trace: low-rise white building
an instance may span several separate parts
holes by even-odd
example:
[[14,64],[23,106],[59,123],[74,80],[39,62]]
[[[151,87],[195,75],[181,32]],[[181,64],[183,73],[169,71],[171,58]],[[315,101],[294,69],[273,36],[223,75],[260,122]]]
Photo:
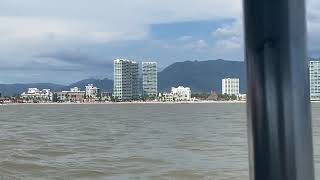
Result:
[[66,91],[58,92],[56,94],[58,103],[59,102],[83,102],[85,98],[85,93],[86,93],[85,91],[81,91],[80,88],[76,87],[72,88],[70,88],[70,91]]
[[[68,92],[80,92],[81,91],[80,88],[76,87],[70,88],[70,91]],[[66,90],[66,92],[67,92],[67,91]]]
[[180,87],[174,88],[176,87],[172,87],[171,92],[175,101],[190,101],[191,99],[191,89],[188,87],[178,86]]
[[22,98],[25,99],[29,100],[46,101],[52,101],[53,94],[52,93],[50,89],[46,89],[40,90],[37,88],[28,88],[28,91],[27,92],[23,92],[21,95]]
[[113,98],[112,93],[112,92],[101,92],[101,101],[112,101],[112,96]]
[[174,101],[173,94],[171,93],[159,93],[159,97],[160,101],[165,102],[173,102]]
[[96,98],[100,96],[101,94],[100,88],[98,88],[94,86],[92,85],[94,84],[87,84],[89,85],[85,86],[86,90],[86,98]]
[[40,90],[37,88],[28,88],[28,91],[23,93],[24,94],[31,94],[29,95],[34,94],[40,94]]
[[222,94],[233,95],[239,96],[238,95],[240,94],[239,85],[239,79],[237,78],[225,78],[227,79],[222,79]]
[[245,94],[239,94],[238,99],[241,101],[246,101],[247,97],[247,95]]
[[67,92],[69,91],[64,91],[60,92],[57,92],[56,95],[57,100],[55,100],[59,102],[63,102],[67,101]]

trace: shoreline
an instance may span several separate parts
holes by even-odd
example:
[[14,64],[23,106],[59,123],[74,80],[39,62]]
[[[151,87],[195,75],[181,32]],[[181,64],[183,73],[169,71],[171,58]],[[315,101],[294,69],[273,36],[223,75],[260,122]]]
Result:
[[[25,105],[127,105],[135,105],[139,104],[143,105],[150,104],[244,104],[247,102],[245,101],[184,101],[182,102],[106,102],[88,103],[77,103],[73,102],[55,103],[14,103],[0,104],[0,106],[6,106]],[[320,103],[320,101],[310,101],[310,103]]]
[[[88,103],[77,103],[73,102],[55,103],[16,103],[0,104],[0,106],[6,106],[25,105],[117,105],[130,104],[134,105],[139,104],[145,105],[143,104],[244,104],[247,102],[245,101],[190,101],[172,102],[141,102],[137,101],[135,102],[106,102]],[[320,103],[320,101],[310,101],[310,103]]]
[[131,105],[140,104],[144,105],[145,104],[243,104],[247,102],[245,101],[184,101],[182,102],[110,102],[92,103],[72,103],[74,102],[66,103],[16,103],[0,104],[0,106],[2,105],[6,106],[4,105],[121,105],[126,104]]

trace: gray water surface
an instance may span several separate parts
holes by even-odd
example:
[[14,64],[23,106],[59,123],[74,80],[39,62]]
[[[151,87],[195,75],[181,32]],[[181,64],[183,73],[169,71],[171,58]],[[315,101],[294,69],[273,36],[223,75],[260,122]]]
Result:
[[[169,104],[125,105],[32,105],[0,106],[0,179],[51,179],[88,179],[125,180],[129,179],[176,180],[195,180],[202,179],[225,180],[248,180],[248,157],[245,104]],[[313,104],[315,152],[317,179],[320,180],[320,144],[319,140],[320,134],[320,104]]]

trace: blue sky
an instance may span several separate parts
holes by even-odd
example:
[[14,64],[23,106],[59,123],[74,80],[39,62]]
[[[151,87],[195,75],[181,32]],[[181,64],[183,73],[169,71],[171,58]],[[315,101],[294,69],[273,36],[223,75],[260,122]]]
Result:
[[164,24],[155,24],[151,25],[151,34],[152,38],[158,39],[169,40],[175,40],[181,37],[186,36],[192,36],[193,38],[202,39],[210,39],[211,34],[213,31],[221,26],[221,24],[229,24],[233,22],[232,18],[231,20],[223,19],[217,19],[219,20],[215,20],[193,21],[179,22]]
[[[243,33],[241,0],[186,0],[182,1],[162,0],[57,0],[0,0],[0,83],[50,82],[64,84],[87,78],[102,78],[107,77],[112,78],[112,63],[115,58],[126,58],[138,61],[156,60],[162,69],[176,61],[220,59],[243,61]],[[308,0],[309,56],[318,57],[320,53],[320,3],[316,0]]]

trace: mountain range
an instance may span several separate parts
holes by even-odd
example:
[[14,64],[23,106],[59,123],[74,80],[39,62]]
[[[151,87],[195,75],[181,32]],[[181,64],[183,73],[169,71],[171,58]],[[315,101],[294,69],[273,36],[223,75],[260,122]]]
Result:
[[111,80],[106,78],[101,80],[99,79],[86,79],[73,83],[69,85],[64,85],[48,83],[44,83],[16,84],[0,84],[0,91],[3,97],[4,96],[13,96],[21,93],[27,91],[28,88],[32,87],[40,89],[50,89],[55,92],[66,90],[70,90],[70,88],[74,87],[78,87],[84,90],[84,87],[89,84],[93,84],[98,87],[99,87],[104,91],[112,91],[113,85],[113,80]]
[[[221,80],[224,78],[240,78],[240,91],[245,92],[246,83],[245,72],[245,66],[244,62],[240,61],[230,61],[218,59],[218,60],[194,61],[176,62],[162,70],[162,71],[158,73],[158,86],[160,92],[166,91],[170,91],[171,87],[178,86],[185,86],[190,87],[193,92],[208,92],[212,91],[221,92]],[[3,96],[11,96],[16,94],[20,94],[28,89],[28,88],[33,87],[41,89],[47,88],[53,91],[58,91],[67,90],[73,87],[78,87],[84,89],[84,86],[88,84],[93,84],[98,87],[105,91],[112,91],[113,85],[113,80],[105,78],[106,79],[87,79],[76,82],[66,86],[57,84],[47,83],[18,84],[0,84],[0,91]]]

